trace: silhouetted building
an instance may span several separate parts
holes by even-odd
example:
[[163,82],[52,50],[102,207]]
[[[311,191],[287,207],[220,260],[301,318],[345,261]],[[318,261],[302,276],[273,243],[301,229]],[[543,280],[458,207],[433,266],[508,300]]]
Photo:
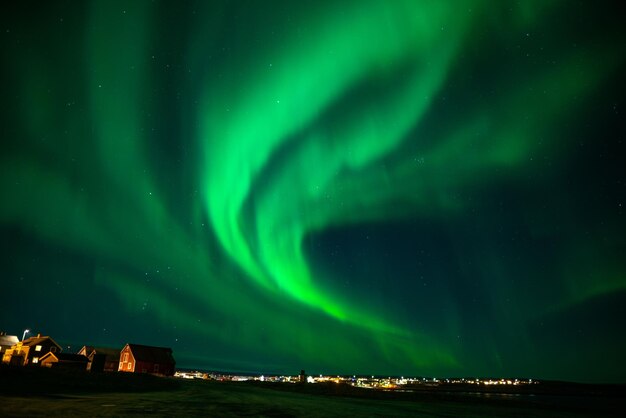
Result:
[[301,370],[299,377],[299,383],[307,383],[307,377],[305,371],[306,370]]
[[26,365],[38,365],[40,358],[49,352],[56,353],[61,352],[61,346],[56,343],[51,337],[38,335],[35,337],[31,337],[15,344],[10,348],[6,350],[3,356],[2,361],[9,364],[25,366]]
[[170,376],[174,375],[175,369],[175,361],[173,357],[171,348],[147,346],[136,344],[128,344],[120,351],[119,371],[139,373],[149,373]]
[[77,353],[85,356],[90,360],[87,366],[87,370],[94,372],[103,372],[118,371],[120,358],[120,349],[104,347],[83,346],[83,348]]
[[49,352],[39,359],[39,362],[42,367],[70,369],[82,370],[86,370],[88,363],[88,359],[86,356],[77,354],[53,352]]

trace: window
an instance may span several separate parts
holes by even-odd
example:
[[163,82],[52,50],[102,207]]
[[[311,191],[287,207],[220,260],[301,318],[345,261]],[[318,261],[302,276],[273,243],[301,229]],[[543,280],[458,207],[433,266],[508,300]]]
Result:
[[127,362],[128,360],[128,352],[126,352],[125,354],[124,352],[123,358],[123,362]]
[[57,351],[57,347],[55,346],[51,346],[49,351],[53,353]]
[[131,370],[132,366],[132,364],[130,363],[127,364],[127,369],[130,370]]
[[36,345],[35,350],[36,352],[40,352],[42,350],[42,346],[40,345]]
[[39,358],[38,357],[34,357],[32,361],[34,364],[38,363]]

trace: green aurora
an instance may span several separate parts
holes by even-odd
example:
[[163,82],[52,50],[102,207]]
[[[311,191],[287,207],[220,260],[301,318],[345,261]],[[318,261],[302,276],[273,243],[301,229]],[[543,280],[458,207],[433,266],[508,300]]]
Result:
[[2,145],[0,187],[3,304],[0,329],[16,334],[28,327],[72,344],[122,345],[127,342],[172,346],[179,366],[269,372],[341,373],[535,377],[584,381],[624,381],[626,270],[624,143],[624,81],[626,37],[620,27],[624,16],[609,3],[597,5],[551,1],[364,1],[256,2],[23,2],[1,14]]

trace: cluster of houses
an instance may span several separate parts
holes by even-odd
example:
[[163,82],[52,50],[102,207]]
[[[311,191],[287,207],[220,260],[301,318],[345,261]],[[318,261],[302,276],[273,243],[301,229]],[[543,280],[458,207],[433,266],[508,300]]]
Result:
[[171,348],[149,346],[129,343],[120,349],[103,347],[83,346],[78,353],[63,353],[61,346],[54,341],[51,337],[38,335],[19,341],[17,337],[0,333],[0,353],[3,363],[20,366],[33,366],[78,369],[94,372],[118,372],[146,373],[169,376],[175,375],[175,362]]

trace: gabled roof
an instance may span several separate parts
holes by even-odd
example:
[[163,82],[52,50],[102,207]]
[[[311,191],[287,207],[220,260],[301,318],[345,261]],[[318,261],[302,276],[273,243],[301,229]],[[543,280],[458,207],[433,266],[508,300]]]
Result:
[[83,355],[89,356],[92,352],[94,349],[94,347],[92,346],[88,346],[86,345],[82,347],[78,352],[79,353],[83,351],[86,353]]
[[88,362],[88,358],[82,355],[69,353],[57,353],[49,352],[40,358],[40,361],[44,361],[46,359],[50,357],[54,357],[60,362],[69,362],[86,363]]
[[105,355],[108,359],[109,357],[113,358],[117,357],[119,359],[121,349],[116,348],[106,347],[84,346],[79,351],[80,354],[84,350],[86,357],[90,357],[94,354],[98,354]]
[[31,347],[40,344],[45,341],[49,339],[50,341],[60,349],[61,349],[61,346],[54,341],[51,337],[47,336],[37,336],[35,337],[30,337],[22,341],[22,345],[25,346],[29,346]]
[[121,350],[117,348],[103,347],[94,347],[93,350],[96,354],[100,354],[104,355],[108,357],[115,357],[119,358]]
[[17,336],[7,335],[0,335],[0,345],[3,346],[12,346],[18,343],[19,341],[18,337]]
[[172,355],[172,349],[164,347],[157,347],[134,344],[126,344],[130,349],[135,360],[161,364],[170,364],[174,365],[175,361]]

